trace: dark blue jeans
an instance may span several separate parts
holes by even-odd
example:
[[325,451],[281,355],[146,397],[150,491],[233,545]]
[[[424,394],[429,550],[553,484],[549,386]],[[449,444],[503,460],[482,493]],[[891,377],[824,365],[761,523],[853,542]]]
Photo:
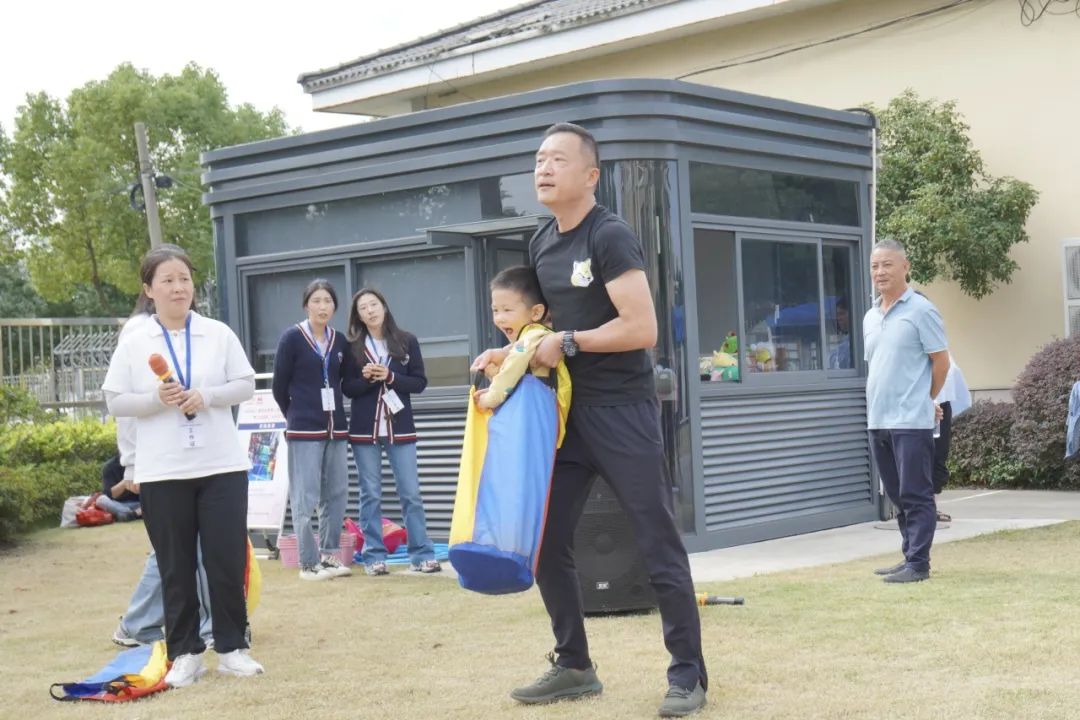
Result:
[[902,539],[902,548],[907,564],[916,570],[926,571],[930,570],[930,551],[936,528],[936,514],[932,473],[934,453],[933,430],[906,430],[870,430],[871,453],[887,495],[897,509],[897,519]]

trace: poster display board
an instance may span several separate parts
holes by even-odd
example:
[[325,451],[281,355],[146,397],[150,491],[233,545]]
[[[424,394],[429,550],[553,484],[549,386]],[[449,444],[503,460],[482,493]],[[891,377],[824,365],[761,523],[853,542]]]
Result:
[[288,495],[288,449],[285,439],[286,421],[269,390],[257,390],[251,399],[241,404],[238,409],[237,424],[241,443],[247,452],[252,464],[249,474],[248,507],[248,528],[279,532],[283,525]]

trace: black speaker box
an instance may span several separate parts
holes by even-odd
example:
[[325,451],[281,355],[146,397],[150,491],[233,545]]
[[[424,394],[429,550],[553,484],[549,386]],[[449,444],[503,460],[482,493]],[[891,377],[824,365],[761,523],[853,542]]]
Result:
[[584,611],[587,615],[652,609],[656,607],[655,596],[637,546],[631,525],[610,486],[602,478],[596,477],[575,532],[575,561],[583,595]]

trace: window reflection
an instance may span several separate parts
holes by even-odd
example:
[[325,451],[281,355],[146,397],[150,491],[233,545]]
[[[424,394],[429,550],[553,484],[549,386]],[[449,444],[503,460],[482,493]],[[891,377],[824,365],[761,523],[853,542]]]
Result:
[[743,360],[745,371],[751,373],[806,371],[821,369],[821,327],[817,245],[808,243],[784,242],[746,239],[742,244],[742,263],[745,319]]
[[699,376],[705,382],[738,382],[740,378],[739,360],[738,315],[735,251],[735,235],[731,232],[697,229],[694,233],[699,344]]
[[464,278],[464,256],[457,252],[389,260],[359,262],[356,266],[356,287],[371,287],[379,290],[385,297],[399,327],[416,335],[420,344],[430,386],[468,385],[468,367],[470,362],[468,314],[462,311],[466,304]]
[[345,269],[340,265],[334,266],[306,268],[298,271],[279,271],[267,274],[255,274],[247,277],[250,332],[252,346],[250,354],[256,372],[272,372],[277,345],[282,333],[291,324],[302,321],[306,316],[301,304],[304,289],[313,280],[320,277],[328,279],[335,288],[342,306],[337,309],[331,320],[331,325],[340,331],[344,331],[347,324],[348,313],[344,306],[348,299],[342,297],[345,291]]
[[690,163],[691,209],[695,212],[724,215],[855,226],[859,224],[858,201],[858,183],[850,181],[704,163]]
[[827,370],[850,369],[854,367],[851,339],[853,321],[850,302],[852,287],[852,248],[847,246],[825,245],[822,250],[823,260],[823,275],[825,287]]

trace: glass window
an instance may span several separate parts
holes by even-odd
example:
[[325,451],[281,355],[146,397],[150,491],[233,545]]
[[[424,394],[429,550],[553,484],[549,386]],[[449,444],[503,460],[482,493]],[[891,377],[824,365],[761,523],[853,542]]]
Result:
[[746,239],[742,243],[743,302],[745,319],[743,356],[745,372],[752,373],[821,370],[821,326],[817,244]]
[[469,340],[470,330],[470,314],[467,310],[464,264],[464,256],[460,251],[437,254],[400,259],[358,262],[356,266],[356,288],[371,287],[383,294],[398,326],[416,335],[420,343],[430,386],[468,385],[468,367],[471,362]]
[[858,198],[858,186],[857,182],[745,168],[693,162],[690,165],[691,211],[720,215],[855,226],[859,225]]
[[855,319],[851,314],[852,281],[853,277],[852,264],[853,247],[849,246],[831,245],[823,245],[822,252],[826,318],[826,368],[830,370],[855,368],[852,347],[852,330]]
[[697,229],[694,233],[694,245],[699,343],[699,373],[701,380],[712,382],[738,382],[740,378],[739,359],[737,287],[735,253],[735,235],[731,232]]
[[541,214],[545,215],[550,214],[549,210],[538,201],[532,172],[504,176],[497,179],[498,203],[492,203],[493,210],[489,210],[485,204],[484,219]]
[[415,235],[418,229],[448,224],[475,221],[481,218],[481,197],[477,182],[464,182],[284,208],[241,215],[236,218],[236,251],[238,256],[245,256],[310,249],[390,239]]
[[338,293],[339,306],[330,323],[340,332],[346,329],[348,315],[345,308],[349,298],[343,296],[345,289],[345,272],[342,266],[325,267],[248,276],[248,317],[251,324],[251,338],[250,359],[256,371],[260,373],[273,371],[273,360],[279,339],[287,327],[306,318],[306,314],[301,304],[304,290],[311,281],[320,277],[328,279]]
[[399,191],[263,211],[239,215],[235,220],[236,252],[239,257],[360,243],[413,236],[419,229],[495,218],[549,213],[537,200],[531,172]]

